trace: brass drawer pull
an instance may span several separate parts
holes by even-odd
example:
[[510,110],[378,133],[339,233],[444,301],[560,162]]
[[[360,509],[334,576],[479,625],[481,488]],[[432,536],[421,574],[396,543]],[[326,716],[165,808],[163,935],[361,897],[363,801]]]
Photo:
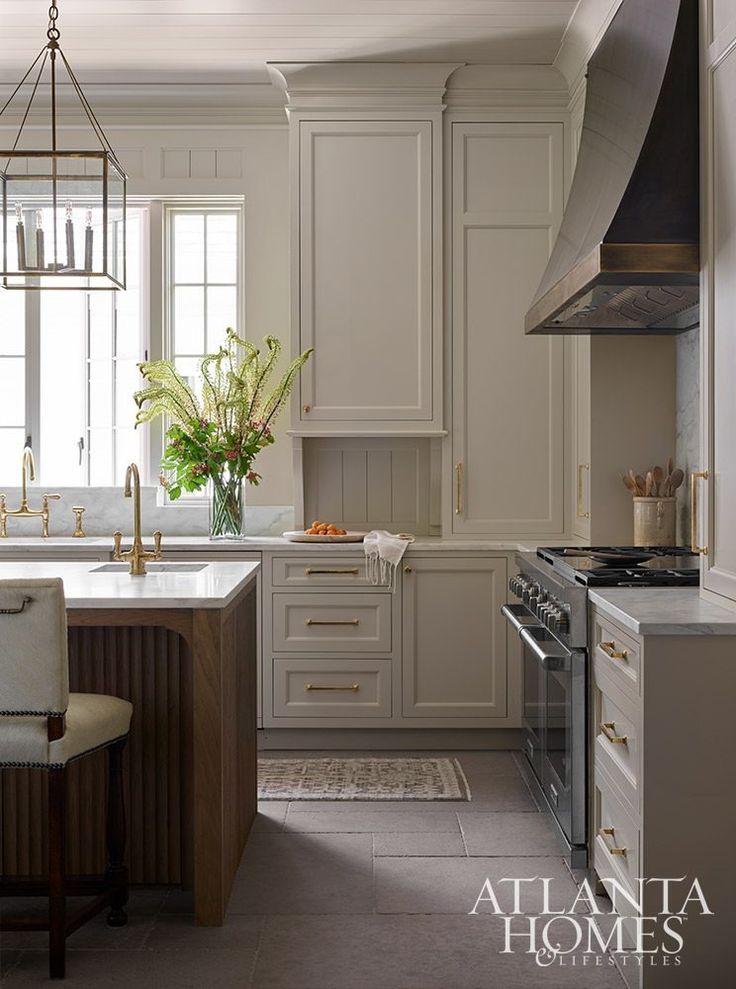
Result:
[[615,659],[624,660],[628,659],[628,654],[627,650],[617,650],[616,645],[614,641],[602,641],[598,644],[602,651],[611,658]]
[[615,722],[602,722],[599,727],[604,736],[613,744],[627,744],[628,738],[626,735],[615,735]]
[[332,574],[337,575],[350,575],[348,574],[359,575],[359,567],[349,568],[318,568],[308,567],[304,569],[307,576],[314,575],[328,575]]
[[583,509],[583,471],[590,471],[590,464],[586,463],[577,464],[577,486],[576,509],[576,518],[590,518],[590,512]]
[[305,686],[306,691],[343,691],[358,692],[360,688],[358,684],[346,685],[316,685],[308,682]]
[[602,839],[609,854],[619,856],[626,856],[628,848],[609,845],[605,838],[615,836],[615,829],[612,827],[601,827],[598,832]]
[[459,462],[455,464],[456,495],[455,514],[460,515],[463,511],[463,464]]
[[709,480],[709,470],[692,472],[690,476],[690,509],[691,517],[690,521],[691,529],[691,551],[693,554],[704,555],[708,553],[708,545],[699,546],[697,540],[698,520],[697,497],[697,480],[700,478],[704,480]]
[[307,626],[335,626],[348,625],[355,626],[359,625],[360,621],[358,618],[343,620],[317,620],[309,618],[304,621]]

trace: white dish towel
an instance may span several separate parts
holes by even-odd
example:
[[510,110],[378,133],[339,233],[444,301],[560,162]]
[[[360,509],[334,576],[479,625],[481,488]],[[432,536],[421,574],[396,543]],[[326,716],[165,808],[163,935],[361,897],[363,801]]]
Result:
[[386,585],[391,591],[395,590],[397,569],[408,545],[414,541],[413,537],[398,536],[384,530],[373,530],[364,536],[364,550],[366,558],[366,573],[368,581],[374,585]]

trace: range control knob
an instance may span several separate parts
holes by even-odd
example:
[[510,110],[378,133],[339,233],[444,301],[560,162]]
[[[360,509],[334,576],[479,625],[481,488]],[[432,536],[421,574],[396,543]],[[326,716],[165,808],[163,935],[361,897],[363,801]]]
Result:
[[554,629],[559,632],[566,633],[569,631],[569,614],[563,609],[561,607],[555,617]]

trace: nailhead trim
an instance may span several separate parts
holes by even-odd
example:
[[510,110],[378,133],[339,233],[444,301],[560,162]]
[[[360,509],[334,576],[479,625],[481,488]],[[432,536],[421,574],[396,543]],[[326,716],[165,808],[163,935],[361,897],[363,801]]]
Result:
[[64,763],[28,762],[0,762],[0,769],[7,768],[57,769],[63,768],[78,759],[104,749],[128,737],[128,732],[125,735],[109,740],[91,749],[86,750],[78,754]]
[[63,717],[67,711],[57,712],[26,710],[17,711],[13,710],[0,710],[0,716],[6,716],[10,717],[17,716],[58,717]]

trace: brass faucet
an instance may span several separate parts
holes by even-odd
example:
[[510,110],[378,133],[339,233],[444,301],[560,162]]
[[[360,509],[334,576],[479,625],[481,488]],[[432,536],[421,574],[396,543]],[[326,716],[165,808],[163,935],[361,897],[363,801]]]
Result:
[[61,494],[44,494],[42,498],[42,508],[38,510],[33,510],[29,508],[27,497],[27,473],[31,481],[36,480],[35,463],[31,446],[25,446],[22,456],[21,487],[21,503],[19,508],[13,512],[6,509],[6,494],[0,494],[0,538],[7,538],[7,518],[42,518],[42,536],[46,539],[49,535],[49,519],[50,511],[49,500],[60,500]]
[[[135,576],[141,576],[146,574],[145,561],[150,560],[157,560],[161,558],[161,542],[162,534],[158,530],[153,533],[154,543],[154,552],[146,551],[143,546],[141,532],[140,476],[136,463],[131,463],[126,470],[124,496],[128,498],[133,497],[134,501],[134,531],[132,548],[128,551],[121,551],[122,534],[119,530],[114,533],[114,560],[130,561],[130,575]],[[131,489],[131,478],[133,483]]]

